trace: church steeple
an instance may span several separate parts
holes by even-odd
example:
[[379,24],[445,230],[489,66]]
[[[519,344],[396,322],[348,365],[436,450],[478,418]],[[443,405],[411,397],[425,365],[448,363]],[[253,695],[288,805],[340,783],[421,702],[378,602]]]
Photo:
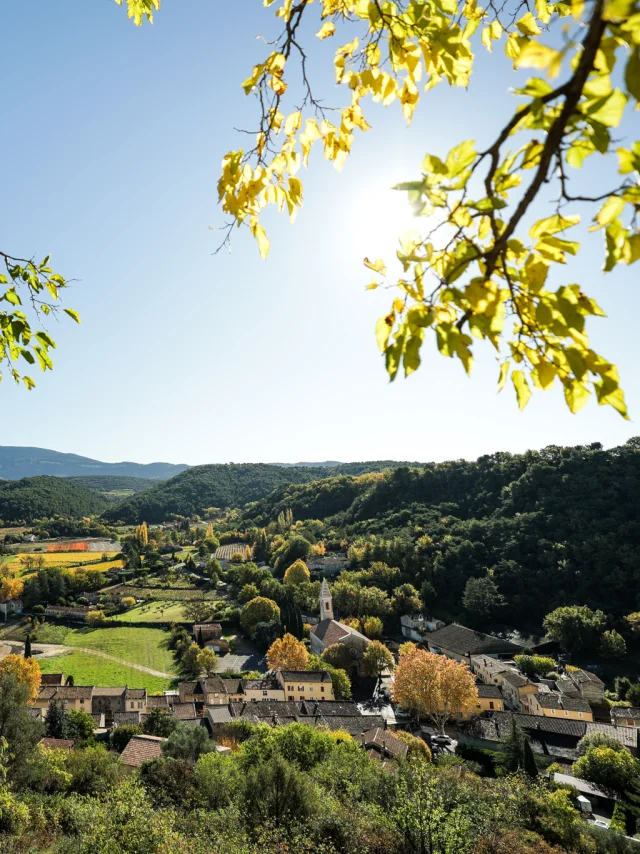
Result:
[[329,587],[325,579],[323,579],[320,591],[320,619],[323,620],[327,619],[334,620],[332,597]]

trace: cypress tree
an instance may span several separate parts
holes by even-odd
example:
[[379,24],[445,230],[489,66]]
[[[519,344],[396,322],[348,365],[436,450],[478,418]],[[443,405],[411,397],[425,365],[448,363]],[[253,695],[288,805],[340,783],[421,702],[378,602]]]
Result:
[[31,658],[32,654],[31,645],[31,635],[27,634],[25,639],[24,658],[27,659]]
[[50,704],[45,717],[45,727],[46,735],[51,738],[65,738],[67,731],[67,712],[63,702],[54,700]]
[[538,771],[535,758],[529,739],[526,739],[524,743],[524,771],[529,777],[534,778],[538,776]]

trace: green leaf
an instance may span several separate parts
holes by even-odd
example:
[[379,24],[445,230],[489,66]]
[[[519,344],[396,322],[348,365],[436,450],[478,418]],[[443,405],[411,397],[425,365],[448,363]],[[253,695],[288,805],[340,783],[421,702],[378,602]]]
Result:
[[45,348],[52,347],[50,348],[56,349],[56,345],[52,338],[48,334],[41,331],[36,333],[35,337],[42,343]]
[[636,45],[632,51],[626,65],[624,77],[627,90],[637,101],[640,101],[640,46]]
[[582,408],[590,397],[590,392],[583,383],[576,380],[565,383],[565,398],[570,410],[574,414]]
[[453,178],[462,172],[475,161],[476,155],[474,144],[475,140],[467,140],[454,147],[449,153],[445,163],[449,176]]
[[615,89],[611,94],[605,97],[586,102],[583,107],[585,114],[592,120],[599,122],[607,127],[617,127],[620,123],[627,101],[627,97],[620,89]]
[[22,305],[20,298],[14,288],[9,289],[4,295],[3,299],[13,305]]
[[625,205],[625,200],[617,196],[610,196],[605,202],[596,216],[595,221],[601,226],[606,226],[615,219],[623,212]]
[[74,310],[69,308],[65,308],[64,311],[67,315],[71,317],[77,324],[81,323],[80,317],[77,311]]

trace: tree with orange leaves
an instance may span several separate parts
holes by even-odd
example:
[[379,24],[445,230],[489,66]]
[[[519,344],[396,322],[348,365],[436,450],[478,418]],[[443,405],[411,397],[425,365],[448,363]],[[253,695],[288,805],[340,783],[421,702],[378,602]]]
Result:
[[29,697],[32,701],[38,696],[41,680],[41,672],[38,664],[36,660],[32,658],[25,658],[14,654],[10,654],[0,661],[0,677],[6,674],[13,675],[19,683],[27,685],[29,690]]
[[431,720],[441,734],[444,734],[444,727],[451,715],[460,712],[469,712],[477,707],[478,695],[474,677],[466,664],[418,648],[413,644],[403,644],[400,651],[400,660],[396,670],[393,691],[393,699],[401,706]]
[[286,633],[283,638],[275,640],[267,652],[267,662],[270,670],[306,670],[309,659],[309,654],[303,642],[299,641],[291,634]]
[[3,578],[0,584],[0,601],[6,601],[20,597],[24,588],[24,584],[21,579],[6,577],[8,578]]

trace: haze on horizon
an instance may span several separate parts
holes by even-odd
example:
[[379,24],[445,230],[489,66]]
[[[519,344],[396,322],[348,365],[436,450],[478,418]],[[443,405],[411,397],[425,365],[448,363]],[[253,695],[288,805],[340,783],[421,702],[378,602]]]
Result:
[[[257,9],[250,21],[241,5],[189,0],[189,15],[177,0],[166,0],[153,26],[134,28],[114,4],[69,0],[63,4],[10,4],[0,15],[5,31],[5,115],[34,115],[51,125],[51,133],[11,133],[5,138],[5,195],[12,203],[3,230],[7,245],[24,256],[51,254],[57,268],[76,281],[65,302],[80,312],[84,324],[51,324],[58,346],[53,374],[35,376],[38,388],[29,394],[6,379],[0,387],[0,444],[49,448],[108,461],[189,463],[474,459],[485,453],[597,442],[611,448],[639,432],[637,425],[592,402],[576,417],[567,412],[560,390],[535,394],[525,413],[518,412],[512,388],[496,395],[497,361],[488,347],[481,351],[471,378],[427,344],[420,372],[389,385],[373,335],[375,319],[387,307],[388,293],[365,294],[364,256],[392,258],[399,233],[415,226],[403,197],[385,188],[416,175],[426,150],[441,154],[474,129],[493,131],[482,93],[492,89],[491,113],[496,125],[513,104],[502,84],[500,60],[481,56],[469,93],[442,87],[428,94],[408,134],[398,114],[371,110],[374,132],[357,138],[354,156],[340,175],[318,157],[306,177],[306,206],[292,227],[285,217],[268,216],[272,253],[265,264],[250,237],[236,232],[231,253],[213,255],[220,236],[208,228],[222,225],[215,188],[222,154],[241,143],[233,127],[252,127],[255,106],[240,87],[263,48],[253,37],[273,27],[270,10]],[[632,267],[602,278],[602,235],[588,234],[583,258],[567,267],[567,282],[583,281],[610,317],[591,323],[593,346],[619,366],[632,420],[640,415],[637,318],[640,298]],[[24,44],[30,44],[29,63],[23,61]],[[328,76],[322,81],[331,96],[333,83]]]

